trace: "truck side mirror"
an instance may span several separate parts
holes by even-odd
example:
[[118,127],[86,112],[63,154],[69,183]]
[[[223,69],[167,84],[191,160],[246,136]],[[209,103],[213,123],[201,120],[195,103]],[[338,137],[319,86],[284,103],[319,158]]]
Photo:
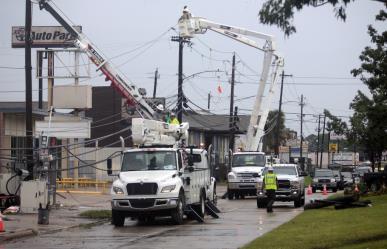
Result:
[[110,158],[108,158],[106,162],[107,162],[107,173],[109,176],[112,175],[112,159]]

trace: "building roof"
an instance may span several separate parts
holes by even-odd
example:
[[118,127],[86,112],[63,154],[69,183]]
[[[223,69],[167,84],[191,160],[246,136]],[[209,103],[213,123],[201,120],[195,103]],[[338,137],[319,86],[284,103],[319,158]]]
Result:
[[[25,102],[0,102],[0,112],[5,113],[25,113],[25,107],[26,109]],[[32,105],[33,105],[32,110],[33,114],[37,115],[41,115],[44,116],[48,115],[47,108],[47,102],[43,102],[43,109],[39,109],[38,106],[38,102],[33,102]]]
[[[184,113],[183,118],[183,122],[189,122],[190,129],[195,130],[205,131],[222,132],[229,132],[229,115],[221,114],[217,115],[213,114],[204,114]],[[239,120],[238,125],[239,129],[239,133],[246,133],[250,120],[250,115],[239,115]]]

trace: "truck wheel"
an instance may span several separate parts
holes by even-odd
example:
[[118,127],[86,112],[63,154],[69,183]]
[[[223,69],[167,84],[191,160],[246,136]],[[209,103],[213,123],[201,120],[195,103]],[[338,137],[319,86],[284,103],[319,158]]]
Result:
[[184,209],[185,203],[185,199],[184,194],[180,193],[177,202],[177,207],[173,210],[171,214],[173,222],[177,225],[179,225],[183,223]]
[[261,201],[257,199],[257,207],[260,208],[266,208],[267,204],[265,201]]
[[116,210],[112,210],[112,224],[116,227],[122,227],[124,225],[125,217],[121,212]]
[[203,190],[200,195],[200,201],[199,205],[196,205],[193,207],[195,211],[200,217],[204,218],[205,214],[205,197],[203,193]]
[[301,197],[299,197],[295,200],[294,201],[294,207],[297,208],[301,207],[302,203]]
[[227,192],[227,196],[229,200],[232,200],[234,197],[234,193],[229,190]]
[[316,188],[312,188],[312,193],[316,193]]

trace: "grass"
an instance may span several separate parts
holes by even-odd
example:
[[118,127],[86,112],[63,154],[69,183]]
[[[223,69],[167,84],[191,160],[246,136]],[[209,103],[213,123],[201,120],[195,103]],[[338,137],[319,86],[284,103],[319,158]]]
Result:
[[336,210],[332,207],[305,211],[294,219],[248,244],[242,249],[269,248],[279,248],[283,249],[292,248],[319,249],[340,248],[340,249],[359,248],[387,248],[387,195],[382,195],[378,196],[371,196],[364,198],[372,201],[372,207],[360,208],[353,208],[341,210]]
[[111,217],[111,210],[88,210],[79,214],[79,216],[86,218],[95,219],[110,219]]

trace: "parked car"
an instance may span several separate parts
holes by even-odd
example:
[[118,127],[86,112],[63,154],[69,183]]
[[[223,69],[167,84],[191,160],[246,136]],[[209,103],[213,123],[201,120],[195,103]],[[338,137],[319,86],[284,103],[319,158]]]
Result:
[[337,187],[339,190],[343,190],[344,188],[344,178],[340,170],[333,170],[334,178],[335,178],[337,183]]
[[359,166],[355,168],[352,174],[352,176],[354,180],[354,182],[358,184],[363,178],[365,173],[370,173],[372,172],[372,168],[368,166]]
[[314,173],[314,176],[312,186],[312,192],[315,193],[317,189],[318,190],[323,190],[325,184],[327,190],[329,189],[334,192],[337,192],[337,183],[332,170],[328,169],[316,169]]
[[343,186],[345,187],[350,186],[354,183],[353,182],[352,172],[348,171],[341,171],[341,173],[343,177]]

